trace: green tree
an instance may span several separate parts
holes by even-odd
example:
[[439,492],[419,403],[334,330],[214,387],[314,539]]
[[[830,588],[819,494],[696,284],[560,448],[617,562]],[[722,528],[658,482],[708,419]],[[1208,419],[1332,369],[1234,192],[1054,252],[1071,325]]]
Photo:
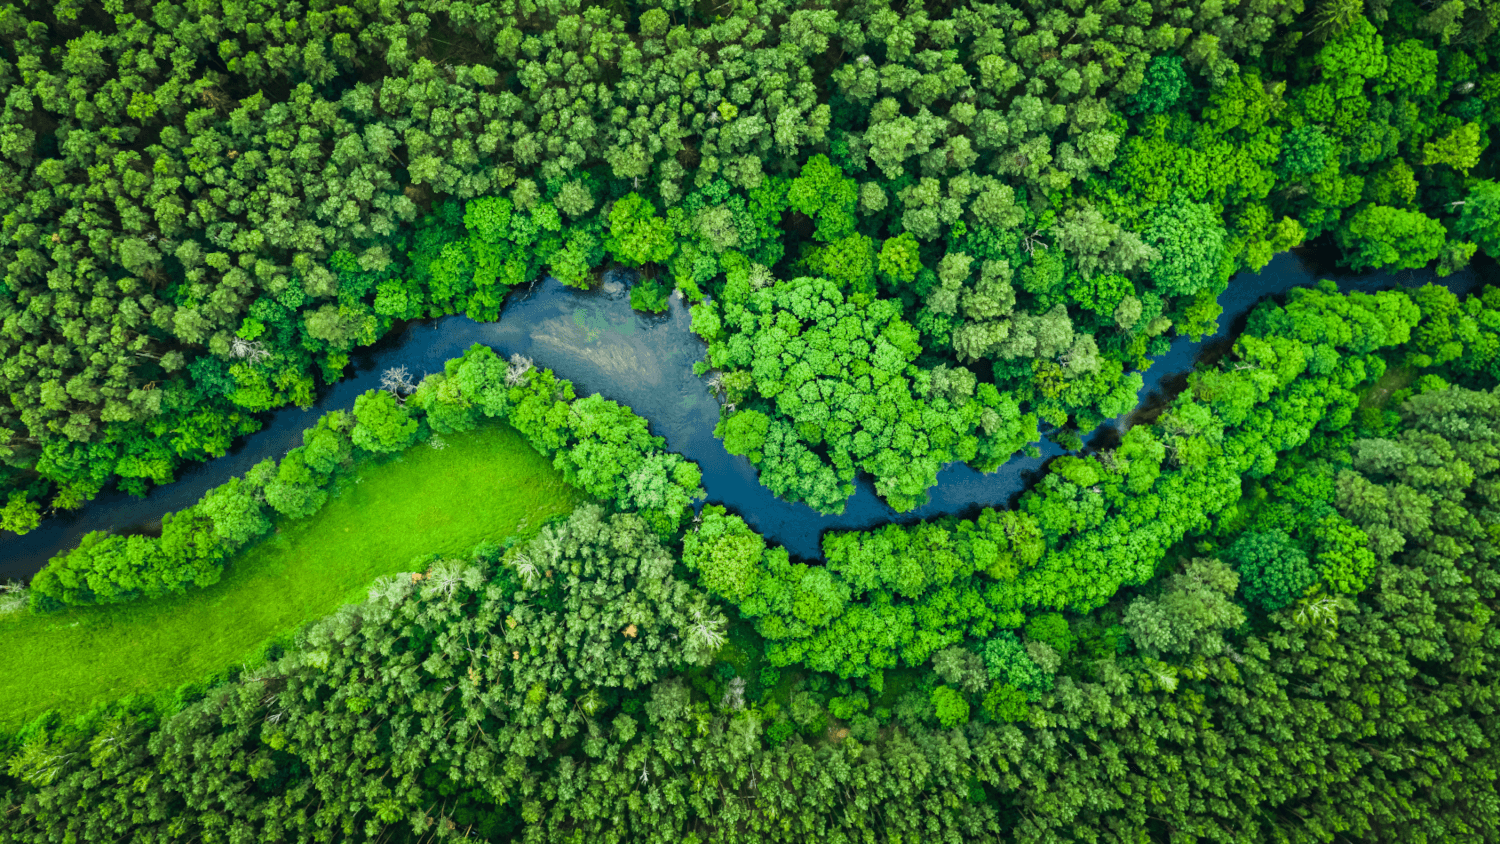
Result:
[[752,463],[759,463],[763,456],[762,450],[771,424],[771,418],[759,411],[751,409],[745,409],[724,416],[714,429],[714,435],[722,440],[726,451],[731,454],[748,456]]
[[40,525],[41,517],[37,503],[30,500],[25,492],[12,492],[4,508],[0,508],[0,530],[7,530],[20,534],[24,534]]
[[1228,234],[1217,212],[1206,203],[1188,201],[1179,197],[1158,207],[1152,212],[1142,233],[1142,240],[1160,254],[1145,267],[1157,289],[1164,294],[1175,296],[1191,295],[1211,287],[1222,279]]
[[893,285],[910,285],[916,278],[921,266],[918,240],[908,232],[882,242],[878,257],[878,270]]
[[721,505],[707,505],[699,515],[702,522],[684,537],[683,561],[688,569],[699,573],[703,587],[713,593],[737,602],[743,602],[756,590],[760,566],[766,550],[766,542],[745,524],[739,516],[730,514]]
[[1490,180],[1476,180],[1469,190],[1460,207],[1460,214],[1455,226],[1456,231],[1470,238],[1491,257],[1500,257],[1500,183]]
[[212,521],[215,533],[231,548],[238,548],[269,530],[271,526],[259,498],[259,490],[242,478],[233,478],[228,482],[208,492],[198,506]]
[[1355,270],[1376,269],[1410,269],[1421,268],[1438,257],[1447,235],[1441,224],[1419,212],[1371,204],[1362,208],[1352,216],[1346,224],[1337,230],[1335,237],[1342,249],[1346,262]]
[[1281,530],[1245,533],[1224,551],[1224,558],[1239,574],[1246,599],[1267,611],[1279,610],[1291,604],[1316,582],[1317,578],[1309,564],[1306,554]]
[[1424,144],[1423,149],[1423,163],[1430,165],[1445,164],[1465,175],[1478,164],[1483,147],[1480,136],[1480,127],[1478,123],[1471,122],[1454,129],[1442,137]]
[[352,441],[355,446],[373,453],[388,453],[404,450],[415,441],[420,423],[413,419],[409,409],[398,402],[395,396],[383,390],[369,390],[357,397],[354,406],[355,425],[352,432]]
[[969,722],[970,706],[963,694],[949,686],[943,685],[932,689],[931,699],[938,722],[946,729],[951,729]]
[[269,458],[252,469],[249,478],[252,484],[261,486],[267,504],[283,515],[293,518],[304,518],[320,510],[328,496],[326,485],[329,476],[317,472],[306,463],[307,448],[297,447],[288,452],[278,464]]
[[1134,114],[1161,114],[1171,109],[1178,101],[1188,87],[1188,80],[1182,57],[1173,55],[1159,55],[1152,58],[1147,66],[1141,86],[1127,101],[1127,109]]
[[631,193],[614,203],[609,213],[609,235],[605,242],[605,248],[621,261],[634,266],[665,262],[676,249],[676,240],[667,222],[656,215],[650,201],[635,193]]
[[1230,599],[1239,584],[1239,576],[1224,563],[1212,558],[1195,558],[1187,563],[1181,571],[1167,578],[1161,596],[1141,596],[1131,602],[1124,615],[1124,624],[1138,647],[1149,654],[1162,653],[1174,654],[1199,653],[1210,656],[1220,653],[1224,649],[1223,631],[1243,623],[1246,614]]
[[1276,165],[1277,176],[1284,179],[1296,179],[1323,171],[1327,165],[1335,160],[1337,152],[1337,144],[1319,126],[1307,125],[1292,130],[1283,136],[1280,157]]
[[815,236],[826,243],[832,243],[851,233],[856,221],[854,213],[858,198],[858,187],[856,181],[844,177],[843,172],[824,155],[814,155],[803,165],[800,175],[792,181],[787,194],[787,201],[792,209],[813,219],[816,225]]

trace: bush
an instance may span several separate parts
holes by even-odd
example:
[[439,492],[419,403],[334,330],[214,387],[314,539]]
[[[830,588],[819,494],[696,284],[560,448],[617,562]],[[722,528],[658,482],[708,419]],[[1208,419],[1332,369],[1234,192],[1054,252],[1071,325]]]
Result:
[[633,309],[655,313],[665,313],[668,309],[668,303],[672,288],[654,280],[646,279],[638,282],[632,286],[630,293],[630,304]]

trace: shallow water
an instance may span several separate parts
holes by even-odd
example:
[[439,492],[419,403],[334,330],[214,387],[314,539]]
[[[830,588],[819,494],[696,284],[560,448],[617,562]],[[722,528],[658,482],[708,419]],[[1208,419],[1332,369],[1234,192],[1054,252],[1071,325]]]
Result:
[[[704,354],[704,344],[689,331],[689,311],[675,295],[666,315],[645,315],[631,311],[626,288],[618,275],[591,292],[577,291],[551,279],[513,292],[498,323],[477,323],[459,315],[412,324],[355,357],[353,375],[322,391],[316,406],[305,410],[290,408],[269,415],[264,429],[242,440],[227,456],[186,468],[175,483],[153,489],[144,500],[108,491],[80,510],[54,517],[26,536],[0,535],[0,577],[31,577],[58,551],[74,547],[89,530],[125,530],[157,523],[163,514],[192,506],[205,491],[243,473],[265,457],[279,457],[300,442],[301,433],[328,410],[352,408],[356,395],[378,386],[382,370],[405,365],[415,378],[434,371],[475,343],[487,344],[504,356],[520,352],[572,382],[580,395],[596,392],[633,408],[673,450],[700,465],[708,502],[724,504],[763,535],[805,560],[820,557],[819,538],[824,529],[863,529],[893,521],[906,523],[943,514],[969,514],[983,507],[1006,505],[1029,484],[1047,459],[1065,452],[1050,441],[1040,442],[1041,457],[1018,456],[988,475],[958,463],[943,469],[925,507],[899,515],[878,499],[868,478],[861,478],[842,515],[824,516],[807,506],[780,501],[758,483],[756,470],[745,457],[729,455],[711,433],[720,415],[718,401],[691,368]],[[1144,375],[1142,402],[1149,405],[1191,368],[1202,351],[1222,347],[1228,337],[1239,332],[1250,309],[1263,298],[1332,277],[1342,290],[1375,290],[1437,281],[1461,294],[1480,284],[1479,274],[1473,269],[1439,280],[1431,270],[1351,276],[1335,274],[1312,253],[1282,253],[1259,273],[1240,273],[1221,297],[1220,333],[1197,342],[1180,336]]]

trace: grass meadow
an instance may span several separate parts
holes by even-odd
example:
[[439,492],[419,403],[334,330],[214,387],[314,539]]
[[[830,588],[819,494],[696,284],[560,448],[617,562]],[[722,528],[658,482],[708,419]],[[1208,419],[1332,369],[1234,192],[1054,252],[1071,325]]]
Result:
[[413,558],[430,553],[463,555],[482,540],[532,534],[553,516],[566,513],[587,496],[573,487],[507,423],[492,423],[470,432],[446,436],[442,451],[422,443],[397,456],[360,464],[339,477],[333,495],[321,511],[303,520],[277,519],[275,532],[232,557],[220,582],[209,588],[132,604],[78,608],[53,616],[34,616],[23,610],[0,618],[0,642],[5,643],[5,666],[0,675],[0,729],[12,730],[50,708],[68,716],[128,695],[170,696],[183,684],[198,681],[254,657],[265,644],[345,604],[363,600],[368,584],[380,576],[409,570]]

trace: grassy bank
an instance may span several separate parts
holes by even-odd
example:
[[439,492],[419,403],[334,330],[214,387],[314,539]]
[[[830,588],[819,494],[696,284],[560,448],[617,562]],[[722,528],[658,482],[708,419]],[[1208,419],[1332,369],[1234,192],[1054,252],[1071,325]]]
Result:
[[494,422],[470,433],[446,436],[446,448],[437,451],[423,444],[379,463],[362,464],[340,479],[334,495],[320,512],[302,521],[279,519],[275,533],[232,558],[220,583],[207,589],[136,604],[82,608],[45,618],[19,613],[0,619],[0,642],[4,642],[5,664],[0,676],[0,728],[13,728],[52,707],[66,714],[85,710],[96,703],[134,694],[162,694],[244,660],[269,639],[363,597],[367,585],[378,576],[409,570],[409,563],[421,553],[464,553],[482,540],[532,532],[551,516],[569,511],[584,495],[563,482],[560,474],[507,424]]

